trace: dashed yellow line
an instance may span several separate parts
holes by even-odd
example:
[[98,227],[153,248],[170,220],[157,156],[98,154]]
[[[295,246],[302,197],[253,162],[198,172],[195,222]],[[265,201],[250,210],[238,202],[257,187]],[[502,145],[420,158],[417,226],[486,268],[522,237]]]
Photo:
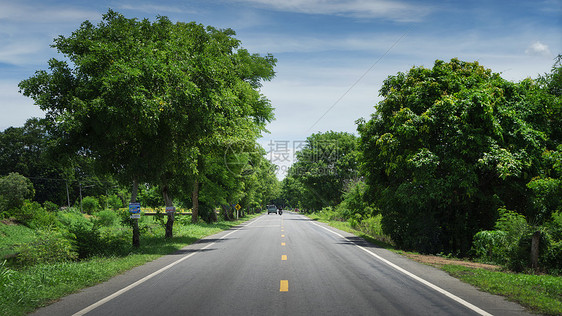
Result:
[[286,244],[287,243],[283,242],[282,241],[281,246],[285,246]]
[[286,261],[287,259],[287,255],[282,255],[281,259],[282,261]]
[[284,233],[283,235],[282,233],[281,237],[285,237]]
[[280,292],[288,292],[288,280],[281,280],[280,283]]

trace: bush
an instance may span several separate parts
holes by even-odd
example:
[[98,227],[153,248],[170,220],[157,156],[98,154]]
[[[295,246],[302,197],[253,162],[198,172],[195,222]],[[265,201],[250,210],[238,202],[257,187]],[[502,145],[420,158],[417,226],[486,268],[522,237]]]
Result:
[[477,233],[474,237],[472,251],[474,252],[475,256],[487,262],[501,264],[506,264],[509,256],[509,245],[507,242],[507,232],[499,230],[495,230],[493,231],[482,231]]
[[13,212],[16,219],[23,224],[29,227],[34,229],[57,226],[59,222],[54,214],[47,211],[37,202],[26,200],[23,204],[19,209],[14,209]]
[[97,198],[91,196],[87,196],[82,199],[82,209],[88,214],[92,214],[95,210],[99,210],[101,209],[99,201]]
[[123,207],[123,203],[122,201],[117,195],[113,194],[113,195],[108,196],[107,201],[107,207],[113,210],[118,210],[118,209]]
[[94,216],[93,221],[95,225],[107,227],[113,226],[115,224],[119,221],[119,216],[115,211],[109,210],[102,210],[104,211],[100,211],[93,214]]
[[[525,271],[531,267],[531,251],[532,237],[534,233],[532,230],[527,230],[520,238],[516,245],[512,248],[507,266],[511,270],[518,272],[522,272]],[[539,240],[539,267],[542,269],[546,269],[545,264],[545,256],[549,251],[551,244],[551,238],[545,231],[539,230],[540,235]]]
[[78,256],[71,241],[66,238],[58,231],[39,231],[40,238],[33,242],[19,245],[16,248],[17,255],[16,258],[17,262],[22,265],[32,265],[42,263],[51,263],[64,261],[75,260]]
[[549,249],[546,250],[541,262],[546,272],[553,275],[562,275],[562,240],[558,240],[560,241],[554,242],[550,245]]
[[43,203],[43,207],[46,211],[50,212],[54,212],[59,210],[59,206],[56,204],[50,201],[46,201]]
[[86,219],[86,221],[79,221],[75,222],[70,226],[68,228],[69,233],[70,233],[75,244],[78,255],[81,259],[90,257],[103,252],[103,246],[101,242],[101,236],[98,227],[96,226],[90,221]]

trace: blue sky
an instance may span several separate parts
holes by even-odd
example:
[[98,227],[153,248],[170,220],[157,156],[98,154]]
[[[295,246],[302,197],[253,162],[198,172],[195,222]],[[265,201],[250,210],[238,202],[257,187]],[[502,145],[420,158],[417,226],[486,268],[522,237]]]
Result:
[[517,81],[549,71],[557,54],[562,53],[562,0],[512,1],[469,1],[313,0],[185,0],[134,1],[130,0],[88,1],[50,0],[14,1],[0,0],[0,130],[13,126],[22,126],[27,118],[43,115],[32,100],[19,95],[17,84],[32,75],[37,70],[46,69],[49,58],[62,58],[50,45],[57,35],[68,35],[86,19],[98,23],[102,14],[111,8],[129,17],[154,19],[157,15],[167,16],[173,21],[194,21],[219,28],[233,28],[244,47],[253,53],[272,53],[278,60],[276,78],[264,85],[262,91],[271,101],[276,110],[276,120],[267,127],[271,133],[263,136],[261,143],[266,149],[276,151],[281,143],[287,144],[291,159],[293,143],[303,140],[312,133],[332,130],[356,133],[355,120],[362,117],[368,118],[379,99],[378,91],[385,78],[415,66],[431,67],[436,59],[449,60],[456,57],[466,61],[477,61],[509,80]]

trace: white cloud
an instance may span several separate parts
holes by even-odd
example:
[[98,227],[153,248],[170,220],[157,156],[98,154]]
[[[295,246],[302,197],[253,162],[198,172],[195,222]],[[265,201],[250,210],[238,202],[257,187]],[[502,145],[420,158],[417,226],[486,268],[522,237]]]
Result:
[[528,47],[525,51],[526,55],[537,56],[541,56],[550,57],[553,55],[552,54],[548,46],[544,44],[539,41],[536,41]]
[[117,9],[121,10],[128,10],[146,13],[148,13],[154,16],[159,15],[163,15],[163,13],[186,14],[196,14],[197,10],[191,8],[189,9],[182,7],[174,5],[152,4],[146,3],[142,4],[137,2],[132,3],[134,4],[121,4],[117,5]]
[[273,0],[237,0],[240,1],[258,5],[280,11],[310,14],[335,15],[346,16],[358,18],[375,18],[392,20],[404,22],[420,21],[434,9],[427,5],[413,5],[398,1],[376,0],[351,0],[287,0],[283,1]]
[[8,21],[24,23],[28,22],[29,23],[57,23],[83,21],[89,19],[96,19],[101,16],[98,12],[90,10],[73,8],[68,6],[49,6],[36,3],[32,5],[29,5],[17,2],[4,2],[0,4],[0,21]]
[[19,93],[18,82],[2,80],[4,81],[0,81],[0,96],[2,96],[0,100],[0,113],[2,113],[2,118],[0,121],[0,131],[12,126],[16,127],[21,126],[31,117],[44,117],[44,112],[37,106],[33,104],[33,100],[24,96]]

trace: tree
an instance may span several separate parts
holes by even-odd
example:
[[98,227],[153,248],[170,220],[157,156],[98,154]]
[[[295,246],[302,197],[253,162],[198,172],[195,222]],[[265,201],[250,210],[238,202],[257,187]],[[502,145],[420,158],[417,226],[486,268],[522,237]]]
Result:
[[[288,177],[294,179],[283,182],[295,189],[299,187],[296,182],[302,184],[303,192],[302,206],[308,209],[318,210],[326,206],[334,206],[340,203],[342,194],[347,183],[358,177],[357,168],[357,138],[350,133],[328,131],[330,132],[313,134],[308,137],[302,149],[296,153],[297,161],[289,168]],[[286,187],[285,191],[289,194],[290,187]]]
[[26,199],[31,199],[34,197],[35,191],[30,180],[23,176],[17,173],[11,173],[6,176],[0,178],[0,213],[9,212],[21,207]]
[[[138,183],[160,184],[163,189],[163,196],[168,207],[172,200],[168,195],[172,176],[183,176],[193,179],[193,221],[197,220],[200,162],[205,152],[214,152],[235,135],[243,135],[245,139],[251,138],[264,129],[265,123],[272,119],[272,109],[268,100],[259,93],[260,81],[273,79],[275,59],[270,55],[262,57],[242,49],[232,29],[220,30],[194,23],[171,23],[167,17],[158,17],[156,21],[129,19],[110,9],[98,26],[86,21],[69,37],[59,36],[53,46],[72,63],[53,59],[49,61],[50,72],[40,70],[32,77],[19,83],[25,96],[30,96],[47,113],[47,117],[53,124],[52,133],[57,136],[59,148],[72,155],[79,153],[92,157],[103,171],[115,174],[123,182],[133,183],[131,202],[136,201]],[[173,217],[168,219],[173,224]]]
[[30,179],[33,184],[35,191],[35,199],[41,203],[48,200],[56,203],[60,205],[65,204],[67,199],[65,182],[62,176],[65,173],[61,165],[51,156],[50,147],[51,138],[47,130],[47,120],[32,118],[27,120],[23,127],[10,127],[0,133],[0,175],[8,175],[9,173],[16,172]]
[[543,151],[559,141],[551,137],[559,118],[549,116],[555,109],[552,98],[543,95],[535,81],[528,79],[516,84],[508,81],[478,64],[452,59],[449,63],[437,60],[432,69],[414,67],[407,73],[399,73],[386,79],[380,91],[383,100],[376,107],[376,111],[368,122],[358,120],[358,130],[361,136],[360,148],[363,154],[365,179],[369,187],[368,195],[383,214],[383,228],[400,247],[431,253],[444,252],[466,254],[475,233],[492,227],[498,215],[498,208],[503,206],[527,215],[532,210],[530,191],[526,184],[541,171],[541,156]]

